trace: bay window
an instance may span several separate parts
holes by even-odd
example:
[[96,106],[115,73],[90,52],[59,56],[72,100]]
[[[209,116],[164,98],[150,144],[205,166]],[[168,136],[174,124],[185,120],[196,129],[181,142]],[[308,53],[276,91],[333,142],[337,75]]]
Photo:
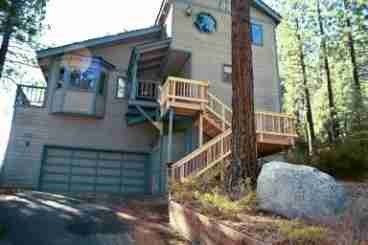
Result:
[[104,115],[105,105],[105,96],[109,71],[114,68],[112,65],[106,62],[102,58],[88,57],[82,57],[75,55],[69,55],[60,60],[58,77],[55,88],[52,110],[53,113],[61,113],[83,115],[101,117]]

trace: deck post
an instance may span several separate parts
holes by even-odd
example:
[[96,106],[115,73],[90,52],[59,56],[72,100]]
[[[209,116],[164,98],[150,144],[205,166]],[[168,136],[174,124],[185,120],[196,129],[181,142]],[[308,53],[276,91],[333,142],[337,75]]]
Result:
[[222,130],[225,131],[226,129],[226,114],[225,107],[226,106],[222,105],[222,113],[221,111],[222,115],[221,114],[222,118]]
[[135,49],[131,52],[133,52],[132,61],[133,63],[129,65],[131,66],[130,69],[131,88],[131,92],[130,97],[131,100],[135,100],[136,98],[137,93],[138,89],[138,82],[137,78],[138,68],[138,62],[140,58],[140,56],[139,52]]
[[202,146],[203,144],[203,117],[202,113],[200,113],[199,118],[199,146]]
[[174,111],[173,109],[170,109],[169,114],[169,124],[168,141],[167,162],[170,163],[171,163],[173,159],[172,158],[172,145],[173,129]]

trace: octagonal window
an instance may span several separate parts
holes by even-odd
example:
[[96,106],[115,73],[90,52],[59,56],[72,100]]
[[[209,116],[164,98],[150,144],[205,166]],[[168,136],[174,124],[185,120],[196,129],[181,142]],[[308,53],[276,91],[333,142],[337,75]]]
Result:
[[212,33],[216,31],[217,29],[217,23],[215,18],[211,15],[207,13],[199,13],[196,18],[195,23],[194,23],[196,27],[200,32],[205,33]]

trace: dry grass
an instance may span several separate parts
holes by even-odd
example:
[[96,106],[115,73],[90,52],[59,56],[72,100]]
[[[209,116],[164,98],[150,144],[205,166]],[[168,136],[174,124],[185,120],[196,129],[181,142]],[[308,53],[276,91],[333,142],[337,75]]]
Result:
[[201,205],[200,209],[202,213],[207,214],[229,220],[239,220],[238,214],[242,212],[248,212],[253,210],[256,206],[256,194],[253,192],[250,193],[243,198],[237,201],[230,200],[227,196],[223,195],[216,191],[209,193],[202,193],[196,192],[195,197],[199,201]]
[[255,212],[257,204],[257,200],[255,192],[250,192],[242,198],[240,200],[234,201],[229,198],[222,189],[217,186],[211,188],[212,190],[208,192],[208,185],[203,183],[199,180],[195,180],[191,179],[179,184],[174,182],[171,187],[172,196],[174,200],[180,203],[190,204],[196,207],[199,212],[203,214],[227,220],[238,220],[238,214],[243,212]]
[[279,222],[278,227],[279,232],[281,236],[289,243],[295,245],[316,245],[323,244],[327,239],[328,235],[328,231],[326,228],[319,226],[308,225],[303,222],[299,220],[295,220],[291,221],[283,221]]

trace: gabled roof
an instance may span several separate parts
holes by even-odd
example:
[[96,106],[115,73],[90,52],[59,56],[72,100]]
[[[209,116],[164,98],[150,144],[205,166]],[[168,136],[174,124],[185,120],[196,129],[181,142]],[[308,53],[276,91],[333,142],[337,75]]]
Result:
[[96,38],[91,39],[61,46],[37,51],[37,58],[43,58],[51,56],[57,55],[76,50],[83,48],[86,48],[100,46],[122,43],[138,37],[149,35],[156,35],[158,36],[162,34],[163,28],[156,25],[151,27],[117,34]]
[[276,11],[261,0],[253,0],[253,2],[256,8],[257,8],[261,11],[268,15],[269,17],[273,18],[276,23],[280,23],[282,18],[282,16]]
[[[270,17],[278,24],[281,22],[281,15],[261,0],[253,0],[253,6],[264,13]],[[161,7],[157,16],[155,24],[157,25],[164,24],[166,18],[170,9],[170,5],[172,4],[174,0],[163,0],[161,6]]]

